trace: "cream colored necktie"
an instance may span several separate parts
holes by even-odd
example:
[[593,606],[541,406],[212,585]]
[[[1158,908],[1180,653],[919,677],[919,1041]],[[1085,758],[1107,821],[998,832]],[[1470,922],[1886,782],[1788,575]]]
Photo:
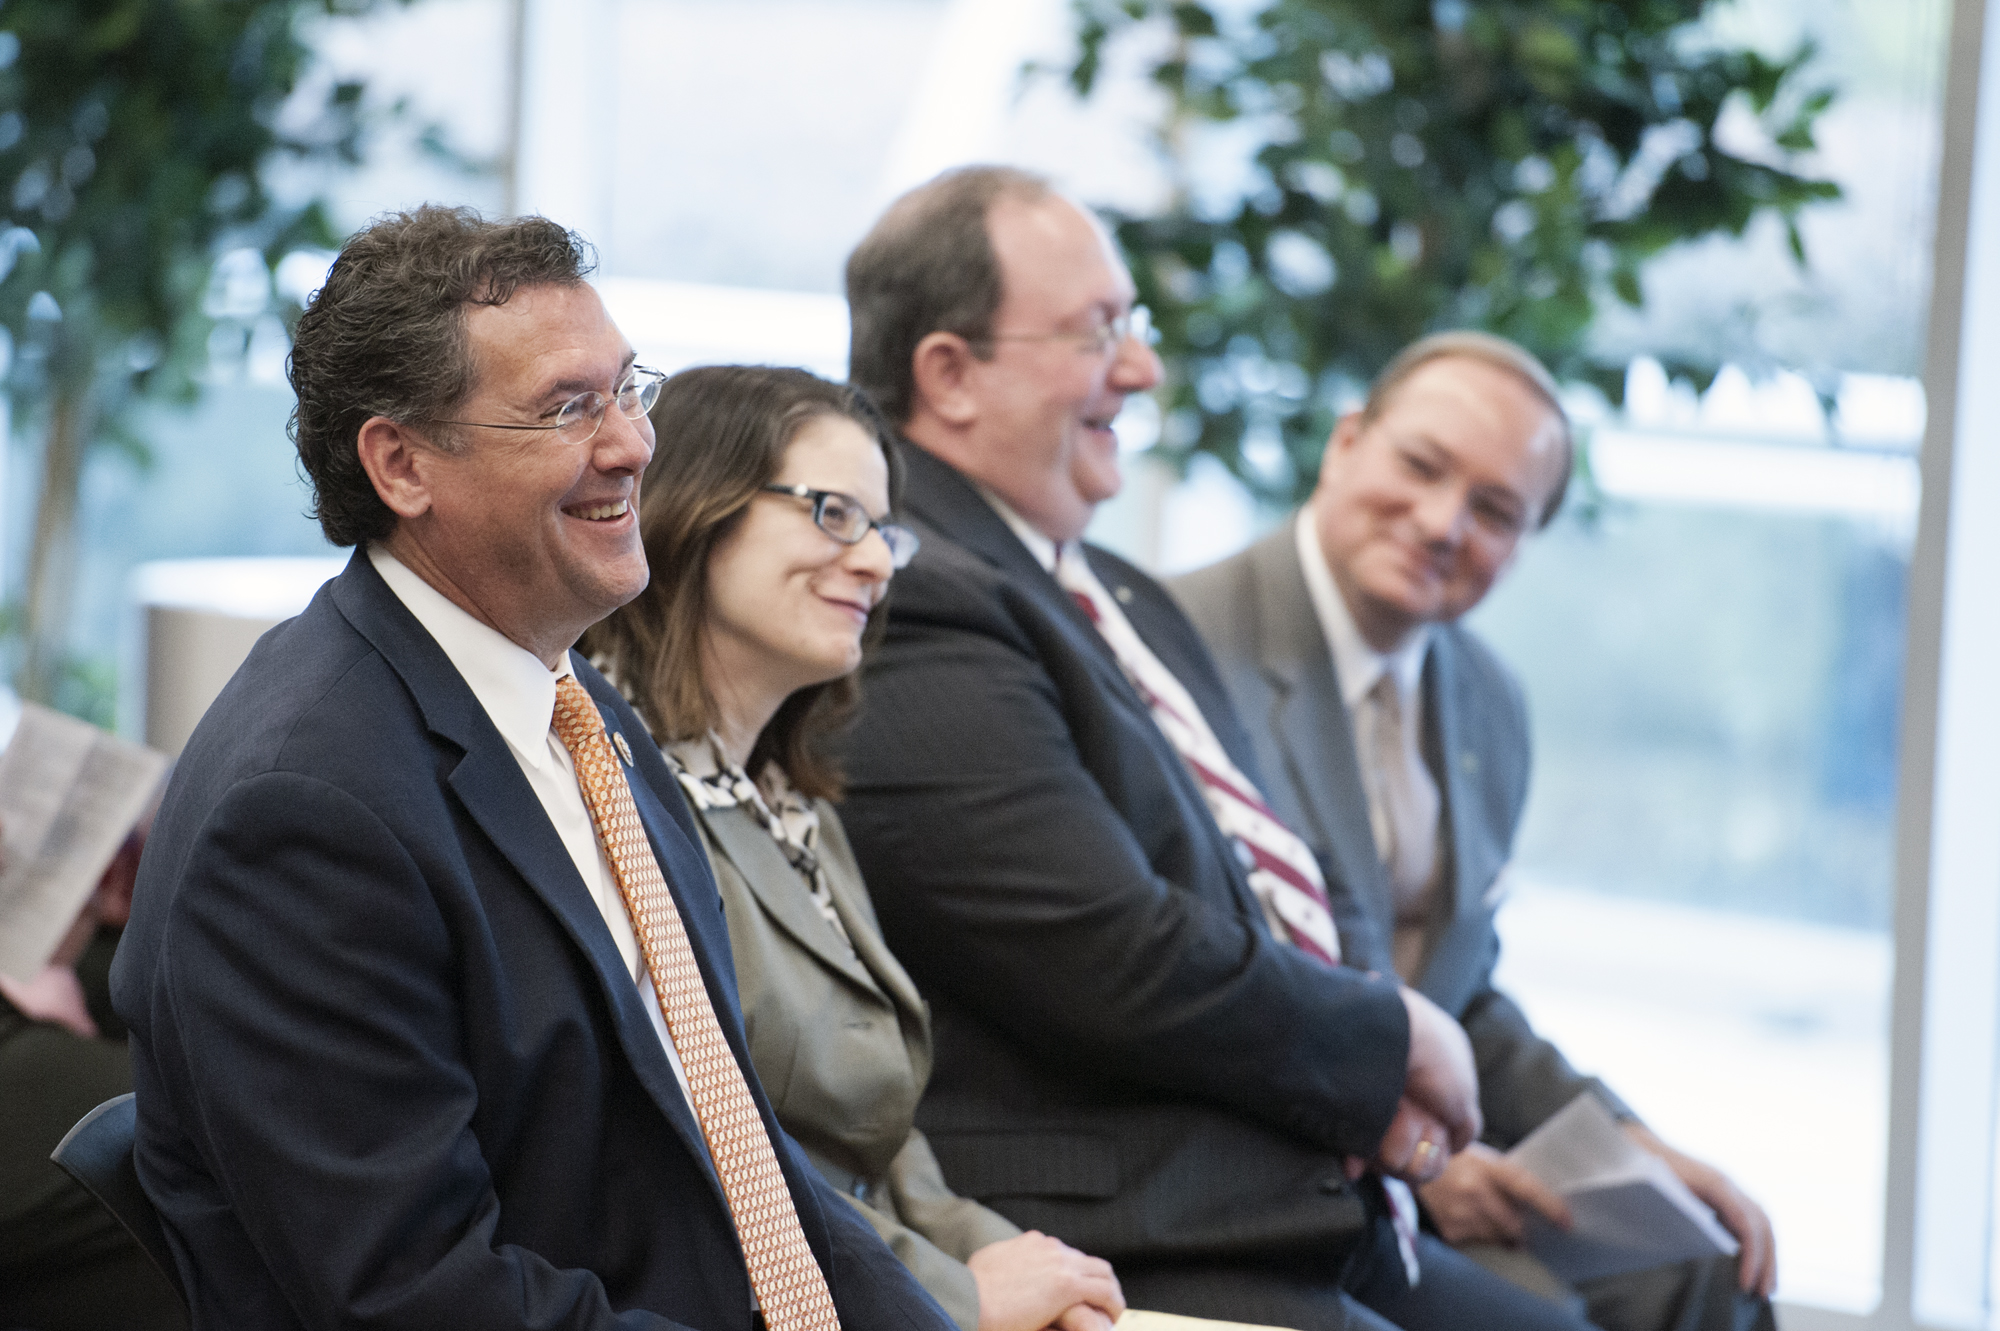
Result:
[[686,1079],[690,1099],[722,1183],[759,1309],[770,1331],[839,1331],[839,1320],[821,1270],[802,1231],[787,1183],[742,1071],[719,1026],[677,907],[653,854],[618,759],[607,738],[601,716],[586,690],[572,676],[558,678],[553,728],[573,759],[579,784],[625,904]]
[[1372,715],[1372,785],[1376,795],[1373,821],[1379,855],[1387,868],[1396,899],[1399,918],[1420,904],[1430,887],[1437,860],[1437,831],[1441,801],[1435,781],[1424,764],[1403,713],[1400,690],[1392,672],[1385,669],[1367,696]]
[[[1437,859],[1437,827],[1441,802],[1435,782],[1423,762],[1401,706],[1401,693],[1392,670],[1384,670],[1368,693],[1371,820],[1379,854],[1390,878],[1396,913],[1395,950],[1398,973],[1416,969],[1406,954],[1421,951],[1422,930],[1411,931],[1406,920],[1425,914]],[[1383,1180],[1409,1282],[1413,1288],[1421,1278],[1414,1244],[1419,1210],[1407,1183],[1386,1176]]]

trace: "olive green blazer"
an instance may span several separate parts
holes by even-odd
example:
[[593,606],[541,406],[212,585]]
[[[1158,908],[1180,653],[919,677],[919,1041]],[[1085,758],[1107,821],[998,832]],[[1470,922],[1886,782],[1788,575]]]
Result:
[[927,1141],[912,1123],[931,1069],[930,1014],[910,979],[888,950],[838,816],[824,800],[818,802],[821,858],[851,949],[821,916],[801,878],[765,829],[743,809],[694,810],[723,900],[751,1056],[781,1124],[801,1145],[816,1168],[855,1205],[907,1267],[965,1331],[974,1331],[979,1316],[976,1286],[964,1260],[979,1248],[1021,1232],[997,1213],[950,1191]]

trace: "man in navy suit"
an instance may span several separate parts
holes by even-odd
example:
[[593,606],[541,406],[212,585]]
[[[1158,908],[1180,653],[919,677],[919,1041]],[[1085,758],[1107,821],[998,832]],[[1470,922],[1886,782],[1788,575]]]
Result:
[[[295,438],[328,539],[358,551],[303,615],[265,636],[187,744],[149,844],[113,982],[116,1005],[133,1029],[140,1178],[160,1210],[197,1327],[761,1328],[753,1275],[767,1225],[798,1239],[810,1280],[850,1325],[944,1328],[950,1323],[784,1139],[750,1069],[716,891],[670,776],[629,709],[569,647],[584,628],[643,589],[649,573],[635,524],[638,479],[653,449],[644,409],[658,390],[589,288],[579,241],[541,218],[491,224],[468,212],[431,208],[382,221],[350,240],[301,322],[294,348]],[[617,837],[617,865],[602,848],[556,716],[602,721],[688,945],[698,977],[644,961],[626,909],[636,838]],[[783,1184],[741,1241],[716,1165],[732,1176],[741,1141],[767,1142]],[[718,1043],[735,1056],[759,1123],[704,1135]],[[789,1299],[764,1296],[770,1327],[830,1326],[832,1315],[798,1321]],[[644,873],[648,947],[657,950],[658,881]],[[671,1026],[652,985],[656,968],[678,1002]],[[683,1023],[704,994],[716,1026]],[[682,1056],[705,1071],[691,1091]],[[606,762],[588,763],[596,793]]]

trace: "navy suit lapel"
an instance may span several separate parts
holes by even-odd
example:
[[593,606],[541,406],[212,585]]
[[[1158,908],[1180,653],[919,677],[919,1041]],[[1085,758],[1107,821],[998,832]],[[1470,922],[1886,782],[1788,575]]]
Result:
[[[695,1158],[708,1163],[707,1147],[602,915],[515,757],[445,653],[382,580],[359,549],[333,590],[340,611],[400,675],[433,733],[463,752],[446,780],[472,819],[590,962],[612,1015],[619,1041],[640,1080]],[[689,873],[681,858],[663,853],[656,823],[647,824],[670,885]],[[696,881],[710,883],[704,861]]]
[[[578,674],[593,694],[610,728],[626,733],[634,758],[627,775],[634,802],[679,910],[720,1028],[744,1076],[788,1185],[801,1226],[832,1281],[831,1234],[826,1215],[820,1210],[810,1168],[779,1123],[752,1062],[743,1021],[721,897],[678,784],[643,725],[620,696],[594,669],[573,654]],[[701,1141],[690,1107],[667,1069],[668,1088],[680,1108],[681,1118]],[[711,1163],[709,1176],[719,1198],[723,1196],[704,1143],[700,1156]],[[657,1052],[658,1040],[646,1032]]]
[[[495,735],[495,749],[485,746],[469,751],[449,777],[450,784],[469,814],[589,959],[614,1019],[618,1040],[639,1079],[696,1158],[707,1160],[702,1135],[665,1055],[638,990],[595,902],[512,754]],[[649,822],[657,859],[661,856],[654,824]],[[671,886],[677,877],[662,858],[662,865]]]
[[[627,770],[633,798],[675,902],[698,962],[717,1018],[733,1047],[740,1046],[741,1017],[736,994],[736,982],[719,895],[703,852],[682,833],[649,781],[632,778],[632,768]],[[750,1066],[745,1048],[737,1048],[739,1062],[746,1069]]]

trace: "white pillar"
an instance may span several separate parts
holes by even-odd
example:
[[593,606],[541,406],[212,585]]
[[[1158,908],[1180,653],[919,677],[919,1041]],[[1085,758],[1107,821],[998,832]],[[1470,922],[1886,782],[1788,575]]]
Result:
[[1994,588],[2000,583],[2000,305],[2000,94],[2000,25],[1987,24],[1984,0],[1956,0],[1949,43],[1933,290],[1925,374],[1930,413],[1922,459],[1923,497],[1911,570],[1896,861],[1896,971],[1892,1012],[1891,1103],[1883,1304],[1874,1322],[1879,1327],[1980,1328],[1989,1324],[2000,1001],[2000,638]]
[[601,273],[610,271],[615,152],[617,144],[619,0],[522,0],[520,83],[514,102],[520,118],[515,137],[514,202],[518,214],[538,213],[576,231],[599,248]]

